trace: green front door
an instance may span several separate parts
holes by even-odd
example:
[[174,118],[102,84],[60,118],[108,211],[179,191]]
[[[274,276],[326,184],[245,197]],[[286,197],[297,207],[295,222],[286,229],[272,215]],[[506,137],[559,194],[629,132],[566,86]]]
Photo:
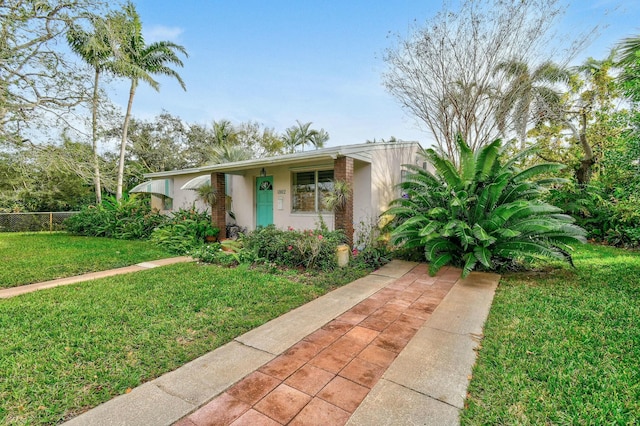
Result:
[[273,223],[273,179],[272,175],[267,177],[258,177],[256,180],[256,226],[267,226]]

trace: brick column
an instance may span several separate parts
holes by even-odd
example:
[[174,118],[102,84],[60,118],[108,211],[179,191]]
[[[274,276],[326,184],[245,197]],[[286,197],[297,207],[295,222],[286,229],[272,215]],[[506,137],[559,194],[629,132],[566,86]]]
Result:
[[336,209],[335,214],[335,229],[339,229],[343,230],[347,238],[349,246],[352,246],[353,242],[354,227],[353,220],[353,158],[347,157],[340,157],[334,160],[334,180],[341,180],[347,182],[352,189],[352,193],[347,202],[346,207]]
[[226,239],[226,206],[225,175],[224,173],[211,173],[211,185],[216,194],[216,202],[211,207],[211,215],[212,225],[220,229],[220,232],[218,236],[218,240]]

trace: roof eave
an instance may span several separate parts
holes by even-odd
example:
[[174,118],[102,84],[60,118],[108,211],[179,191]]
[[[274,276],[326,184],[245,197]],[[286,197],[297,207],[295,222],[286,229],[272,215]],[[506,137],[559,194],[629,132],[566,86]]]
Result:
[[157,178],[193,174],[212,173],[217,172],[221,173],[242,175],[248,170],[270,166],[279,165],[307,163],[322,160],[334,160],[339,157],[347,156],[367,163],[371,163],[371,151],[391,146],[408,145],[416,145],[421,146],[416,142],[403,142],[399,143],[372,143],[342,146],[328,148],[259,159],[254,159],[235,162],[210,165],[186,169],[149,173],[144,175],[145,178]]

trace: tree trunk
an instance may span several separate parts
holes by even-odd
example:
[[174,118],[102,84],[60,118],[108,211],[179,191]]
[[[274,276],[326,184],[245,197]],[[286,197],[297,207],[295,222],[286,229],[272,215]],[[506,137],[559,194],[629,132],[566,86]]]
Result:
[[591,176],[592,167],[595,162],[593,151],[587,139],[587,115],[586,111],[581,111],[580,121],[579,142],[583,150],[584,154],[580,162],[580,165],[576,171],[576,178],[579,185],[583,186],[589,183]]
[[123,127],[118,171],[117,182],[116,199],[117,201],[121,200],[123,193],[123,188],[124,168],[126,149],[127,136],[133,100],[137,84],[137,79],[132,79],[129,99]]
[[100,70],[96,67],[95,73],[92,104],[92,140],[94,175],[94,181],[96,201],[97,205],[101,204],[101,182],[97,141],[97,120],[98,98],[98,87]]

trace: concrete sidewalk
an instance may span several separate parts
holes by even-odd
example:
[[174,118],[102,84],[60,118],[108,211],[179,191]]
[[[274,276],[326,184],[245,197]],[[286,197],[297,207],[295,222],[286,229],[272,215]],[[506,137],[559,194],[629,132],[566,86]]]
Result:
[[[379,270],[321,297],[239,337],[233,341],[177,369],[111,400],[69,421],[67,425],[169,425],[181,419],[187,424],[197,424],[194,412],[249,375],[279,357],[290,348],[359,304],[387,287],[399,286],[403,276],[419,265],[411,262],[394,261]],[[499,276],[494,274],[471,274],[466,280],[458,280],[459,272],[453,271],[445,278],[451,278],[450,290],[426,321],[389,367],[348,420],[352,425],[389,424],[458,424],[458,414],[465,398],[468,379],[475,360],[475,350],[482,335],[482,328],[491,304]]]
[[146,262],[139,263],[135,265],[103,271],[94,272],[71,277],[64,278],[43,282],[19,286],[0,290],[0,298],[8,298],[35,291],[45,289],[87,281],[117,275],[124,274],[176,263],[190,262],[195,260],[188,256],[169,258]]
[[351,417],[347,425],[392,425],[405,424],[438,425],[459,425],[459,413],[463,408],[469,381],[476,356],[476,350],[483,336],[483,325],[488,315],[500,276],[496,274],[472,273],[465,279],[459,280],[424,325],[416,334]]

